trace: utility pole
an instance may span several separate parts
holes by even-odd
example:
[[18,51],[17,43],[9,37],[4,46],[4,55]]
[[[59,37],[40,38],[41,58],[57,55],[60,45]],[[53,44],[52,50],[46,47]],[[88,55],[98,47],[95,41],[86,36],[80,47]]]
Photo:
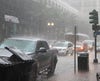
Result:
[[74,30],[74,73],[76,73],[76,39],[77,29],[75,25]]

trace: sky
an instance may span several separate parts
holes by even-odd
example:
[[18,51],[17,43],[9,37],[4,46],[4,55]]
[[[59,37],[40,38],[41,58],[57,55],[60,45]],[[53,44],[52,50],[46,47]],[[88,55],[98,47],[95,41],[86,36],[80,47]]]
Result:
[[77,9],[81,12],[86,13],[87,11],[87,13],[92,10],[94,9],[99,10],[100,10],[99,6],[100,2],[99,0],[62,0],[64,1],[71,5],[72,6]]
[[[86,16],[87,19],[89,19],[89,13],[94,9],[96,9],[98,11],[98,15],[100,15],[100,4],[100,0],[61,0],[66,2],[67,2],[67,3],[78,10],[79,10],[79,11],[82,15]],[[100,16],[99,17],[99,24],[100,22]]]
[[80,0],[61,0],[67,2],[69,4],[79,10],[80,10],[81,2]]

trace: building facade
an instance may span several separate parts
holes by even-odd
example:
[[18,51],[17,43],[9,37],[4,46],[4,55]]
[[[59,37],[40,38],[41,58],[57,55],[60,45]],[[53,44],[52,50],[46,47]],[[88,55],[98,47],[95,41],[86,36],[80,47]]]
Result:
[[[78,10],[75,9],[66,3],[65,3],[60,0],[11,0],[5,1],[7,0],[1,0],[0,3],[0,31],[0,41],[4,39],[5,38],[16,35],[31,35],[38,36],[51,39],[63,39],[64,37],[65,30],[66,28],[70,30],[71,31],[73,31],[73,28],[76,24],[80,26],[82,24],[79,24],[85,22],[79,18],[79,15]],[[48,23],[52,23],[55,25],[48,26]],[[79,19],[81,20],[78,20]]]

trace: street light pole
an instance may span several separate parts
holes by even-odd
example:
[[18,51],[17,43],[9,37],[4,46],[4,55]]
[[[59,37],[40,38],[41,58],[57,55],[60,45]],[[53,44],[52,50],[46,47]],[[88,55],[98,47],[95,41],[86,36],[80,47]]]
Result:
[[55,37],[56,34],[51,30],[54,29],[55,30],[54,26],[55,26],[54,22],[48,22],[47,25],[49,28],[48,27],[49,31],[48,29],[50,38],[54,38],[52,34],[54,33],[55,38],[56,36]]
[[76,73],[76,36],[77,30],[75,25],[74,32],[74,73]]

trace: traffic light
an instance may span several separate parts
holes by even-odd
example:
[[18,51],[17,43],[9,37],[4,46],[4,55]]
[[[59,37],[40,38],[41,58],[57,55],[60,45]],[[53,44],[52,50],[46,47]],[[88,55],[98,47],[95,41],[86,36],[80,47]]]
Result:
[[99,31],[100,29],[100,25],[92,25],[92,30],[97,31]]
[[98,24],[98,12],[94,9],[93,11],[88,14],[91,16],[88,18],[92,20],[88,23],[90,23],[96,25]]
[[92,30],[96,31],[94,30],[96,30],[96,26],[94,25],[92,25]]

